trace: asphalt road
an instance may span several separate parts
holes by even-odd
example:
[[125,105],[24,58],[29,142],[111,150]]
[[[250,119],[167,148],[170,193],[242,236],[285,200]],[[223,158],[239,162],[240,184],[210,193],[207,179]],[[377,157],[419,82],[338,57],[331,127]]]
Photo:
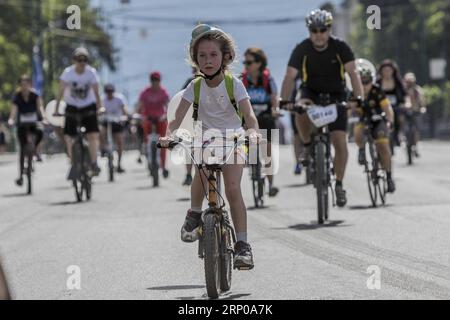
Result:
[[[255,269],[233,273],[232,290],[220,298],[225,299],[450,299],[450,144],[441,142],[422,143],[421,157],[415,166],[408,167],[402,151],[396,156],[394,173],[398,190],[394,195],[389,195],[387,207],[371,208],[368,192],[362,170],[356,163],[356,149],[350,145],[350,158],[344,185],[347,190],[348,203],[345,209],[332,208],[329,222],[323,226],[317,226],[314,188],[304,185],[304,176],[294,176],[291,147],[281,147],[280,171],[276,177],[276,184],[282,189],[277,197],[269,199],[265,209],[252,209],[251,192],[248,175],[243,176],[243,189],[248,207],[249,239],[254,251]],[[69,162],[62,156],[56,156],[38,165],[35,175],[35,194],[27,197],[13,182],[17,171],[14,159],[5,157],[0,162],[0,252],[14,298],[19,299],[206,299],[202,261],[197,258],[197,245],[181,243],[179,231],[189,204],[189,188],[180,186],[183,179],[183,167],[170,165],[171,175],[158,189],[152,188],[144,166],[136,163],[136,153],[128,153],[125,158],[126,173],[118,177],[116,183],[108,183],[104,172],[95,182],[92,202],[75,204],[73,188],[65,179]]]

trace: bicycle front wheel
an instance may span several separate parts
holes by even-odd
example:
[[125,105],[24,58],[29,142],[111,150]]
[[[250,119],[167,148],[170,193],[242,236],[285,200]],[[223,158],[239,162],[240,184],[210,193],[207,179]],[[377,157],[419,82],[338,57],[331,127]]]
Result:
[[27,180],[27,193],[31,195],[32,193],[32,180],[33,162],[33,156],[32,154],[28,154],[27,159],[27,168],[26,172]]
[[223,225],[222,224],[221,241],[220,246],[221,250],[220,267],[220,287],[221,291],[225,292],[230,290],[231,286],[232,276],[232,258],[233,260],[232,251],[232,246],[231,233],[229,228]]
[[323,225],[324,221],[326,215],[327,216],[326,210],[328,209],[328,187],[326,174],[327,174],[326,168],[325,155],[325,149],[323,143],[318,143],[316,146],[316,191],[317,195],[318,223]]
[[219,297],[220,283],[220,235],[219,224],[216,215],[211,213],[212,214],[205,214],[204,218],[203,233],[204,257],[204,264],[206,285],[208,297],[215,299]]

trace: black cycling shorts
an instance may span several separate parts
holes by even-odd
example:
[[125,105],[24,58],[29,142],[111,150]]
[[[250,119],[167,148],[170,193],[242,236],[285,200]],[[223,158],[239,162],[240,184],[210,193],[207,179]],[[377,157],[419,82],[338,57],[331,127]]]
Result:
[[71,105],[67,105],[66,109],[66,118],[64,130],[64,134],[72,137],[77,135],[77,121],[73,117],[67,116],[69,114],[82,114],[81,126],[86,129],[85,133],[99,132],[98,124],[98,120],[96,112],[97,112],[96,104],[95,103],[83,108],[78,108]]
[[[112,132],[113,134],[118,133],[122,133],[124,129],[124,126],[122,124],[118,123],[111,123],[112,127]],[[102,122],[101,125],[103,127],[106,129],[107,128],[107,124],[106,122]]]
[[[378,143],[388,143],[389,139],[389,129],[388,129],[385,121],[379,121],[374,123],[373,123],[371,128],[370,133],[374,141]],[[364,124],[361,119],[361,121],[357,124],[358,127],[362,127],[365,125]]]
[[277,129],[276,123],[275,120],[269,112],[263,112],[257,116],[258,123],[259,127],[259,129],[262,129],[261,133],[262,133],[264,139],[267,139],[268,143],[272,141],[271,130],[276,129]]
[[[337,110],[338,115],[336,121],[328,125],[328,127],[330,132],[337,131],[347,131],[347,125],[348,121],[347,112],[346,108],[342,107],[338,107]],[[300,88],[301,92],[301,99],[308,99],[312,101],[316,104],[319,104],[319,99],[318,95],[311,90],[307,88]],[[341,93],[336,93],[330,94],[330,103],[334,103],[339,102],[346,101],[346,96],[345,92]],[[300,114],[305,113],[304,109]]]
[[39,124],[35,123],[37,124],[19,124],[17,130],[17,136],[21,147],[23,147],[27,142],[27,134],[29,133],[34,134],[36,135],[35,146],[36,146],[42,141],[43,137],[43,132],[42,128]]

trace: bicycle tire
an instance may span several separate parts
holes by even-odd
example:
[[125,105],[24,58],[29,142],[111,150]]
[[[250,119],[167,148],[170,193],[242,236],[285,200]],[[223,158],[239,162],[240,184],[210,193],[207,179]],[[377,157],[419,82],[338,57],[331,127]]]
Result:
[[27,157],[27,168],[26,172],[27,180],[27,194],[31,195],[32,193],[32,180],[33,162],[33,156],[32,154],[28,154]]
[[220,283],[220,251],[219,228],[217,221],[216,215],[212,213],[204,215],[203,235],[204,255],[204,265],[207,293],[208,297],[215,299],[219,297]]
[[318,223],[323,225],[325,214],[325,192],[328,187],[325,183],[326,180],[325,175],[326,174],[325,167],[325,155],[324,148],[323,144],[319,142],[316,146],[316,153],[315,151],[316,159],[316,185],[317,201],[317,205]]
[[110,152],[108,155],[108,161],[109,177],[109,182],[114,182],[114,169],[113,160],[113,156]]
[[221,251],[220,264],[220,288],[222,292],[226,292],[230,290],[231,287],[232,277],[233,252],[228,249],[232,248],[231,232],[226,226],[222,224],[222,234],[220,246]]
[[[378,192],[380,196],[381,204],[384,205],[386,204],[387,186],[386,176],[382,176],[384,177],[380,177],[378,183]],[[379,182],[382,181],[382,183]]]

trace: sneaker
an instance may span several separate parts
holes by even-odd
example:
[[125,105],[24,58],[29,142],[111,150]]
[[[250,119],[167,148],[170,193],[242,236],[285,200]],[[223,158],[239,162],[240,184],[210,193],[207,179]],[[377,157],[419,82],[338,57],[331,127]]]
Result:
[[307,166],[309,165],[311,156],[311,146],[304,146],[304,149],[302,154],[300,158],[302,165],[306,167]]
[[275,197],[279,191],[280,190],[276,187],[272,187],[274,186],[270,187],[269,188],[269,197]]
[[192,183],[192,176],[189,174],[187,174],[185,179],[183,183],[183,186],[190,186]]
[[346,195],[346,191],[342,188],[344,187],[340,186],[336,185],[335,190],[336,198],[336,202],[338,207],[344,207],[346,204],[347,200]]
[[365,151],[365,149],[361,148],[363,149],[359,149],[358,156],[358,162],[360,165],[364,165],[366,160]]
[[119,165],[117,168],[117,173],[123,173],[126,171]]
[[392,178],[388,179],[387,180],[387,192],[390,193],[394,193],[396,189],[395,183]]
[[235,244],[234,261],[234,268],[237,269],[241,269],[250,270],[254,268],[254,265],[252,251],[251,247],[248,243],[241,241],[240,241]]
[[163,169],[163,176],[166,180],[169,176],[169,171],[167,169]]
[[43,162],[43,160],[40,154],[36,153],[35,158],[36,156],[36,161],[39,162]]
[[197,229],[200,224],[201,218],[201,212],[194,212],[190,209],[187,213],[184,223],[181,229],[181,240],[184,242],[194,242],[199,239],[198,238],[198,231]]
[[295,167],[294,174],[296,175],[300,175],[302,171],[302,166],[300,162],[297,162],[297,163]]
[[23,178],[21,177],[17,179],[16,178],[15,182],[17,186],[22,186],[23,184]]

